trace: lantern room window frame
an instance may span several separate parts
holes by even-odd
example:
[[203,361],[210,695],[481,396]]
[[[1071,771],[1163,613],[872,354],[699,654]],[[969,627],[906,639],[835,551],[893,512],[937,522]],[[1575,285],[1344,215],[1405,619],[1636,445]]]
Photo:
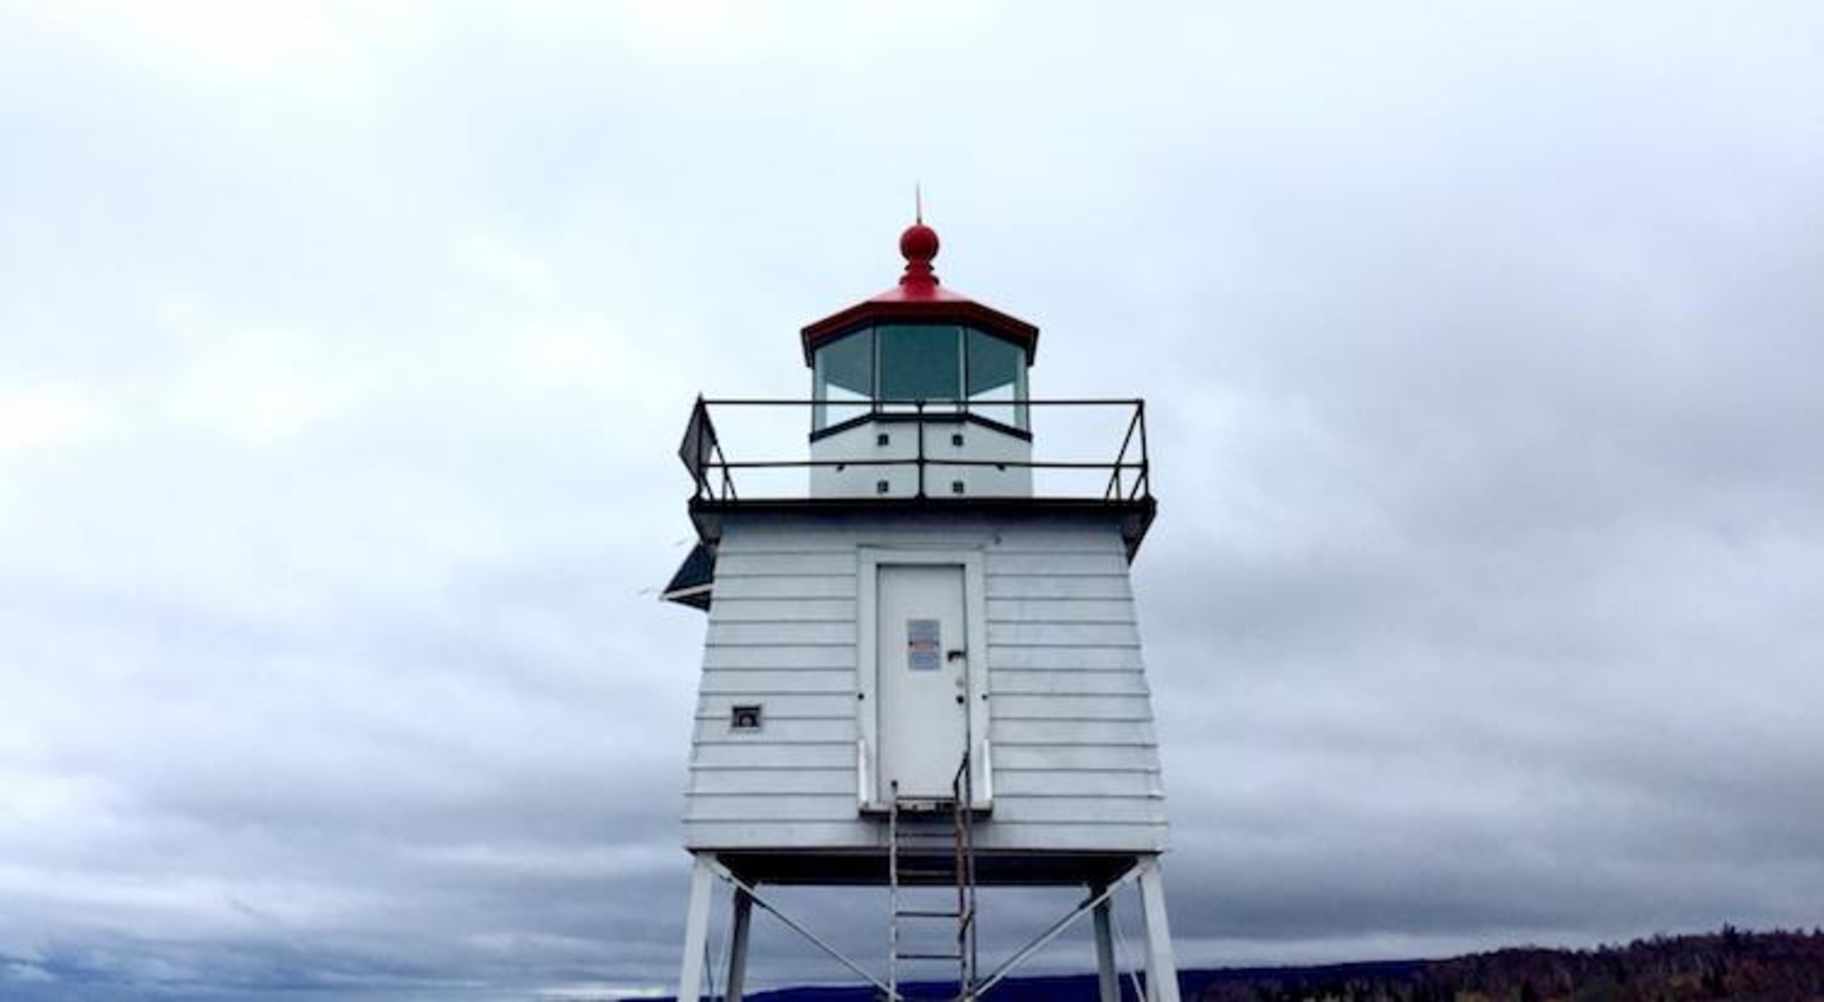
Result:
[[[909,420],[922,413],[925,420],[955,420],[958,415],[1029,439],[1028,353],[1018,343],[977,327],[954,323],[886,323],[863,326],[820,344],[813,352],[812,440],[879,418]],[[888,333],[910,338],[941,337],[940,331],[954,331],[956,370],[951,396],[886,394],[885,369],[895,351],[882,349]],[[837,365],[852,366],[855,359],[840,359],[841,354],[852,353],[859,338],[867,343],[867,391],[832,381]],[[971,384],[981,382],[990,363],[1003,371],[985,378],[998,380],[973,393]],[[854,396],[836,400],[830,393],[832,385]],[[989,397],[989,393],[1011,387],[1011,397]],[[1000,379],[1008,362],[1012,362],[1010,379]],[[847,409],[859,412],[851,417],[838,416]]]

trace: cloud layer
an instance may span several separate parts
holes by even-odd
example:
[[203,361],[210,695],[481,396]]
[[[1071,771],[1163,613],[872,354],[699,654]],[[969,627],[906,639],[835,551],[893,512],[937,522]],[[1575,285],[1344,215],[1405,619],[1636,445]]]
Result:
[[[664,984],[677,960],[685,869],[676,826],[701,618],[652,600],[689,537],[672,445],[693,394],[799,395],[795,327],[889,283],[915,179],[943,236],[942,277],[1045,328],[1036,393],[1146,395],[1163,514],[1135,568],[1174,823],[1169,885],[1182,958],[1196,964],[1352,959],[1706,927],[1824,922],[1824,748],[1816,609],[1824,602],[1824,395],[1819,388],[1824,149],[1814,8],[1519,5],[1510,10],[1024,10],[936,4],[896,13],[711,4],[628,10],[227,9],[200,3],[136,11],[71,5],[0,13],[0,139],[0,695],[0,993],[26,998],[255,997],[301,988],[389,998],[554,998]],[[805,891],[790,898],[859,953],[875,953],[879,902]],[[760,983],[838,975],[775,927],[758,931]],[[997,894],[992,947],[1012,947],[1071,895]],[[1044,955],[1042,967],[1086,964],[1081,936]]]

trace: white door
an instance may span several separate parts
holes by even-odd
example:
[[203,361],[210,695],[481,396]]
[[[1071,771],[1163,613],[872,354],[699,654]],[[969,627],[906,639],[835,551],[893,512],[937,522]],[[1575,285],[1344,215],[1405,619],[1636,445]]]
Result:
[[895,780],[901,797],[948,798],[967,743],[968,641],[965,628],[964,571],[962,564],[880,565],[877,596],[877,720],[879,749],[879,790],[883,799],[891,797]]

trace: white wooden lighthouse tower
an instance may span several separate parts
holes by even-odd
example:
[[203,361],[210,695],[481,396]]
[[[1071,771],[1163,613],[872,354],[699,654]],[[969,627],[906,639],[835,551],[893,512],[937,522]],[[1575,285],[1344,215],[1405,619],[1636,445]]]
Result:
[[[718,878],[735,887],[725,994],[741,997],[749,917],[770,884],[884,886],[890,918],[883,970],[843,957],[790,916],[779,916],[895,1000],[908,974],[959,978],[958,998],[975,998],[1081,914],[1093,914],[1104,1002],[1117,999],[1109,898],[1119,886],[1138,883],[1146,925],[1146,965],[1152,1002],[1179,1002],[1158,857],[1166,847],[1166,813],[1129,569],[1153,516],[1142,401],[1038,399],[1029,398],[1027,373],[1036,356],[1038,328],[942,286],[932,268],[939,238],[921,219],[900,237],[907,268],[896,287],[803,328],[800,343],[814,382],[810,400],[698,400],[679,452],[697,487],[689,508],[700,542],[666,590],[666,598],[707,610],[708,626],[684,812],[685,846],[695,856],[678,998],[696,1000],[703,987],[711,889]],[[978,968],[976,887],[992,885],[1077,885],[1089,890],[1083,905],[991,970]],[[809,441],[776,458],[725,455],[723,433],[765,408],[791,408],[809,424]],[[1102,457],[1076,458],[1091,443],[1055,443],[1068,460],[1035,460],[1034,436],[1068,410],[1114,417]],[[783,496],[755,496],[749,484],[796,466],[802,487]]]

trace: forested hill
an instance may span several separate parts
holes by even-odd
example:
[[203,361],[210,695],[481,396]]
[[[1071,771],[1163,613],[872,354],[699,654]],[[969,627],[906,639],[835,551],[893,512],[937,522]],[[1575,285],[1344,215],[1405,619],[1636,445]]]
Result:
[[[1693,1002],[1722,999],[1756,1002],[1824,1002],[1824,931],[1753,933],[1726,926],[1716,934],[1664,936],[1588,950],[1514,948],[1436,961],[1389,961],[1310,967],[1240,968],[1185,971],[1180,978],[1184,999],[1202,1002]],[[988,1002],[1094,1002],[1097,996],[1094,975],[1011,978],[988,995]],[[751,1002],[873,1002],[877,994],[860,986],[787,989],[749,995]],[[906,987],[908,999],[943,999],[954,994],[954,985],[933,983]],[[1133,980],[1123,978],[1123,1000],[1135,999]]]
[[1259,973],[1244,979],[1220,978],[1199,988],[1201,1002],[1285,1002],[1322,999],[1349,1002],[1676,1002],[1721,999],[1773,1002],[1824,1002],[1824,931],[1751,933],[1725,926],[1720,932],[1700,935],[1664,936],[1590,950],[1516,948],[1418,964],[1410,971],[1387,976],[1361,976],[1321,969]]

